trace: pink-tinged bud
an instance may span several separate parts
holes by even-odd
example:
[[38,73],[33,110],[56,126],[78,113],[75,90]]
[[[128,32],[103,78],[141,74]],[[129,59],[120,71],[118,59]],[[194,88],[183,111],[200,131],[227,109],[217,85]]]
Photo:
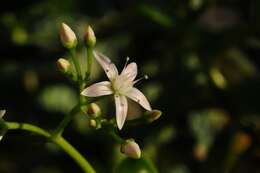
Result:
[[162,114],[163,113],[159,110],[154,110],[146,112],[146,115],[145,113],[147,121],[151,123],[152,122],[160,118]]
[[141,151],[139,146],[133,139],[129,139],[127,140],[123,143],[121,145],[121,152],[127,156],[134,159],[139,159],[141,156]]
[[0,110],[0,119],[3,117],[6,112],[6,110]]
[[95,103],[91,103],[88,108],[87,113],[89,115],[95,118],[101,115],[101,110],[99,106]]
[[64,47],[70,49],[76,47],[77,43],[77,39],[75,34],[72,30],[67,24],[63,23],[62,22],[60,29],[60,38],[62,43]]
[[92,26],[88,26],[87,28],[84,36],[85,44],[90,47],[94,47],[96,43],[96,39],[95,34],[92,28],[90,27]]
[[61,58],[59,60],[58,58],[57,65],[58,69],[63,72],[66,73],[69,71],[70,67],[70,62],[68,60]]

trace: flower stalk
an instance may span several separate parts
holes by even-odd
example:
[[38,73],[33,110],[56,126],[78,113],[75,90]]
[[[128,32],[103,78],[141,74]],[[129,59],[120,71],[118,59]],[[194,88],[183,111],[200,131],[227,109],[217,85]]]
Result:
[[78,105],[76,105],[71,111],[70,113],[66,115],[62,121],[60,123],[52,135],[52,137],[62,136],[62,134],[65,128],[70,122],[74,116],[75,115],[80,111],[80,106]]
[[76,49],[74,48],[70,48],[69,50],[71,57],[73,63],[77,74],[77,82],[78,80],[80,85],[81,84],[82,78],[81,69],[79,61],[77,57],[76,56]]
[[89,79],[91,74],[91,70],[93,59],[93,47],[91,47],[87,46],[86,48],[87,58],[86,56],[87,62],[87,67],[85,79],[87,82]]
[[37,126],[31,124],[25,123],[9,122],[4,123],[7,125],[8,130],[23,130],[31,132],[45,137],[53,142],[63,149],[63,151],[67,153],[70,157],[74,159],[76,163],[80,166],[85,173],[96,173],[96,171],[94,169],[84,157],[65,139],[61,136],[53,138],[51,134],[45,130]]

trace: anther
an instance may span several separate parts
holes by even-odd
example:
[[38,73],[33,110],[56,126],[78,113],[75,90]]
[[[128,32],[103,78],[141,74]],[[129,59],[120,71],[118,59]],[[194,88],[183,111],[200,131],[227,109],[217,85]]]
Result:
[[138,79],[133,82],[135,84],[143,79],[147,79],[146,80],[149,78],[148,75],[144,75],[144,76]]

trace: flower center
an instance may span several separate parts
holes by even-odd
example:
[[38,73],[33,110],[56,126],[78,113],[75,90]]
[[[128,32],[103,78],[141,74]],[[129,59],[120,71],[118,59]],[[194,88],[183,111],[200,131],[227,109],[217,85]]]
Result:
[[112,87],[115,92],[116,93],[123,94],[123,95],[133,87],[133,81],[129,80],[126,76],[122,75],[120,75],[116,77],[112,82]]

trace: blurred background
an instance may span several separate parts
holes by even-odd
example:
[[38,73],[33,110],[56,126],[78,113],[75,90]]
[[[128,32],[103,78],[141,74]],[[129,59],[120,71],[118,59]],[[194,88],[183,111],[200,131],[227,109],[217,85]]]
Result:
[[[141,146],[144,158],[161,173],[259,173],[260,153],[259,143],[260,135],[260,80],[259,76],[260,34],[260,1],[254,0],[243,1],[235,0],[156,0],[143,1],[131,0],[97,0],[93,1],[77,0],[27,0],[22,1],[10,0],[0,2],[0,104],[1,108],[7,109],[6,120],[32,123],[48,129],[53,129],[63,117],[77,102],[77,91],[74,84],[57,70],[55,63],[58,58],[69,56],[62,46],[59,37],[59,27],[62,21],[71,26],[81,42],[86,26],[90,25],[94,28],[97,39],[96,49],[111,57],[119,69],[123,68],[127,56],[139,65],[139,77],[148,74],[150,78],[137,84],[149,99],[153,108],[162,110],[163,114],[161,118],[153,123],[124,128],[119,134],[124,138],[134,138]],[[0,142],[0,173],[61,173],[82,172],[73,160],[57,147],[41,137],[23,132],[12,131]],[[98,172],[112,173],[124,157],[119,150],[119,146],[109,135],[88,128],[86,117],[78,114],[65,132],[65,136],[94,166]],[[112,98],[108,97],[98,103],[107,117],[114,115],[114,104]],[[95,64],[91,78],[94,82],[106,79],[104,72]],[[137,116],[142,115],[144,110],[131,103],[130,114]],[[82,44],[78,48],[78,56],[84,58],[85,53]],[[130,173],[132,166],[127,166]]]

